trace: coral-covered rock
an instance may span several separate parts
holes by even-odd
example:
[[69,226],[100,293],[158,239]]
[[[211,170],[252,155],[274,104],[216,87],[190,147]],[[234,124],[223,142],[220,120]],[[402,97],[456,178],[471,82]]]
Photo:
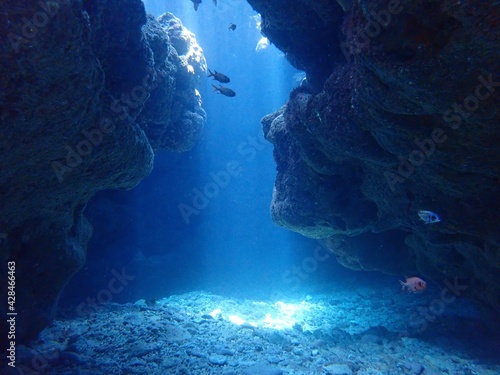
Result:
[[166,150],[179,152],[191,149],[200,135],[207,117],[201,106],[201,98],[197,89],[207,70],[206,62],[201,48],[196,41],[194,34],[184,27],[179,19],[170,13],[165,13],[156,21],[153,17],[149,16],[144,32],[148,44],[155,52],[155,68],[160,81],[166,81],[150,93],[151,97],[146,103],[137,120],[148,136],[153,149],[161,148]]
[[[71,275],[84,265],[87,240],[92,236],[90,226],[82,215],[87,202],[95,192],[105,189],[130,189],[149,173],[152,167],[154,151],[159,148],[182,151],[191,147],[199,134],[205,119],[195,88],[205,67],[203,56],[192,35],[173,46],[165,26],[146,16],[143,3],[139,0],[48,1],[40,2],[7,0],[0,3],[0,116],[1,120],[0,155],[0,223],[1,279],[7,281],[7,261],[16,262],[16,282],[17,342],[32,336],[52,319],[59,294]],[[194,71],[186,71],[185,51],[178,53],[176,47],[195,51],[188,62]],[[1,282],[0,295],[7,296],[7,283]],[[6,305],[2,304],[0,311],[5,317]]]
[[[287,56],[293,64],[306,70],[308,81],[292,92],[288,104],[278,112],[263,119],[264,134],[274,144],[277,174],[271,210],[274,220],[281,225],[314,238],[323,238],[341,262],[348,267],[402,274],[418,273],[441,284],[445,278],[457,277],[466,280],[468,286],[464,293],[500,310],[500,297],[497,292],[500,285],[500,235],[496,227],[500,217],[498,200],[500,169],[500,106],[498,66],[500,55],[500,33],[498,8],[486,2],[468,1],[340,1],[342,18],[329,26],[313,20],[313,14],[323,19],[336,19],[338,10],[330,2],[298,0],[288,2],[248,0],[262,15],[263,31]],[[432,210],[442,217],[439,223],[426,224],[418,217],[419,210]],[[288,9],[303,9],[295,22],[286,23]],[[315,53],[295,40],[300,33],[304,32]],[[342,59],[337,54],[338,48],[342,51]]]

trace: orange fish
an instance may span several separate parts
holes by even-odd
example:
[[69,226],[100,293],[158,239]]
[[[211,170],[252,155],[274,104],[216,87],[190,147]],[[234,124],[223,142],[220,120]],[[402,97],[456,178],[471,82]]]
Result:
[[426,282],[421,279],[417,277],[411,277],[409,278],[405,276],[406,280],[406,282],[400,281],[402,280],[399,281],[402,286],[402,288],[401,292],[403,293],[405,290],[406,287],[408,291],[410,293],[418,293],[422,292],[426,289],[427,285]]

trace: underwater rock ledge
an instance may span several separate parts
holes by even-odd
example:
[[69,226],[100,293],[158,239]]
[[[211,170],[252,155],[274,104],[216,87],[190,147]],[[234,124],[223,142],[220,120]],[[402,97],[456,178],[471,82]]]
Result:
[[[146,15],[143,3],[139,0],[23,2],[8,0],[0,3],[0,69],[0,110],[2,123],[0,142],[0,204],[2,208],[0,220],[0,251],[2,263],[15,262],[16,291],[15,310],[18,314],[16,339],[18,343],[34,336],[51,321],[60,292],[71,276],[84,265],[87,243],[93,232],[82,213],[88,201],[97,191],[107,189],[131,189],[151,171],[155,151],[160,148],[172,151],[184,151],[190,149],[198,138],[206,118],[199,96],[195,90],[207,68],[203,54],[194,37],[172,14],[166,14],[158,21]],[[7,297],[7,285],[3,281],[0,285],[1,294]],[[1,267],[0,278],[7,281],[7,268]],[[0,311],[6,317],[6,305],[2,304]],[[7,329],[5,319],[1,325]]]
[[[248,0],[262,18],[262,31],[287,57],[292,64],[306,72],[308,79],[292,92],[286,106],[262,120],[265,137],[273,144],[277,171],[271,214],[276,223],[309,237],[321,239],[345,266],[355,269],[375,270],[400,275],[418,274],[443,286],[444,280],[458,280],[467,287],[458,294],[469,296],[500,312],[500,233],[497,228],[500,217],[498,194],[500,177],[500,106],[498,64],[500,60],[499,7],[487,2],[475,1],[428,1],[424,2],[368,0],[351,1],[267,0]],[[418,216],[419,210],[430,210],[441,216],[441,222],[426,224]]]

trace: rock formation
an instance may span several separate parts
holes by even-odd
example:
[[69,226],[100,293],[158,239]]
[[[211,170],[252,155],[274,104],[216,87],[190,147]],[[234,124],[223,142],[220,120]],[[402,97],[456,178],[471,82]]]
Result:
[[[500,168],[500,103],[498,62],[500,58],[500,33],[498,8],[487,2],[475,1],[378,1],[248,0],[262,16],[262,33],[285,53],[291,64],[306,72],[307,80],[291,93],[288,103],[279,111],[265,117],[262,122],[266,138],[274,144],[277,173],[271,211],[274,220],[280,225],[326,243],[342,264],[355,269],[376,270],[401,275],[417,274],[442,285],[445,279],[465,285],[457,294],[470,296],[500,311],[500,233],[496,227],[500,217],[498,200]],[[441,216],[441,223],[425,224],[418,216],[419,210],[431,210]]]
[[[141,0],[90,0],[82,2],[63,0],[33,2],[7,0],[0,3],[0,70],[0,111],[1,121],[0,154],[0,237],[1,271],[0,295],[7,296],[7,261],[15,262],[17,329],[17,342],[33,336],[52,319],[59,294],[68,280],[84,263],[87,242],[93,232],[82,214],[89,199],[98,191],[106,189],[130,189],[151,171],[155,150],[161,148],[173,151],[185,151],[194,145],[206,118],[195,89],[206,69],[203,53],[193,37],[172,14],[166,14],[157,21],[146,14]],[[0,312],[5,318],[6,306],[3,302]]]

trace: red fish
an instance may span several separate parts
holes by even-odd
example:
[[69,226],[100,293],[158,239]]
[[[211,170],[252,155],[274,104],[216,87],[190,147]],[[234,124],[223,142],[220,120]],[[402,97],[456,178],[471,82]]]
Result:
[[402,290],[401,291],[402,293],[407,289],[409,293],[418,293],[422,292],[426,289],[427,285],[426,282],[421,279],[417,277],[404,277],[406,278],[406,282],[400,281],[402,280],[399,281],[402,286]]

